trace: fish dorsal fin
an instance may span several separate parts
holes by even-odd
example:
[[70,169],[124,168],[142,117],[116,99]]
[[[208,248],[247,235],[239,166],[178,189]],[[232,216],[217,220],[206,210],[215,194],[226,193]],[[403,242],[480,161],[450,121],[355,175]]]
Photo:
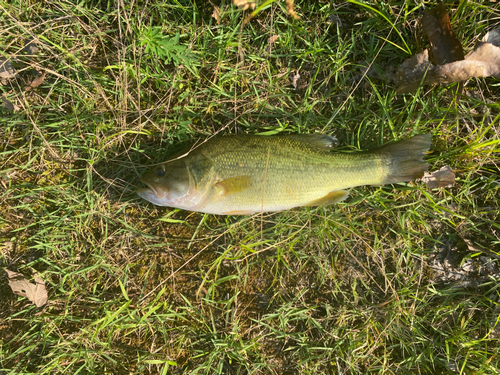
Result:
[[308,203],[303,206],[315,206],[328,205],[340,202],[344,200],[349,196],[349,192],[345,190],[336,190],[338,191],[333,191],[329,193],[325,196],[323,197]]
[[239,176],[233,177],[215,183],[215,187],[220,191],[220,195],[224,196],[243,191],[247,189],[251,186],[252,182],[252,178],[247,175],[243,175]]
[[295,134],[291,135],[287,135],[286,137],[292,139],[305,143],[325,151],[328,151],[334,148],[338,143],[337,138],[333,136],[324,134]]

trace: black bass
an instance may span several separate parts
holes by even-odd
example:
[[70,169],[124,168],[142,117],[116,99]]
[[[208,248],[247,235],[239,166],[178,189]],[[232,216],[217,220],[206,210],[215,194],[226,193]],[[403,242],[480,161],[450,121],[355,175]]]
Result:
[[214,137],[179,159],[168,161],[146,173],[141,180],[150,188],[138,189],[138,195],[154,204],[207,213],[227,215],[246,215],[260,212],[279,211],[301,206],[315,206],[332,204],[346,199],[349,193],[346,189],[363,185],[380,185],[411,181],[422,176],[428,165],[423,159],[430,146],[431,134],[418,135],[411,138],[383,146],[370,152],[331,152],[333,138],[326,135],[315,134],[309,135],[274,136],[240,135]]

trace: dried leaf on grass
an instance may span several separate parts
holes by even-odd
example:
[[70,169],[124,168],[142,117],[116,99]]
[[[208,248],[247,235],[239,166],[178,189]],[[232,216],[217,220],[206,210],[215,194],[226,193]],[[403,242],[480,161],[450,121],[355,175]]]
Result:
[[444,4],[439,4],[431,10],[425,10],[422,19],[422,27],[429,39],[431,47],[430,52],[426,50],[412,57],[399,66],[395,78],[398,93],[405,93],[417,90],[421,83],[426,84],[462,82],[473,77],[484,77],[491,76],[500,77],[500,56],[499,39],[500,29],[494,30],[487,34],[471,53],[464,58],[462,46],[451,28],[449,17]]
[[7,59],[1,58],[0,59],[0,80],[2,84],[6,84],[8,80],[17,77],[17,73],[11,61]]
[[451,27],[449,16],[445,4],[441,3],[432,9],[425,9],[422,19],[422,27],[430,42],[431,48],[430,61],[436,65],[440,65],[464,59],[464,53],[460,42],[453,31]]
[[276,35],[273,35],[267,39],[267,42],[270,44],[272,44],[276,42],[279,38],[279,36],[275,34]]
[[326,24],[332,24],[332,23],[336,25],[340,28],[344,27],[343,26],[342,22],[339,16],[338,16],[334,14],[330,14],[326,22],[328,23]]
[[466,56],[464,60],[454,62],[442,65],[435,65],[430,63],[427,49],[407,60],[399,66],[396,75],[397,92],[401,93],[414,92],[419,86],[422,81],[423,86],[427,84],[461,82],[473,77],[485,77],[492,76],[500,79],[500,27],[486,34],[482,41],[478,43],[473,51]]
[[290,78],[291,82],[295,89],[296,90],[300,89],[299,88],[299,81],[301,77],[298,70],[297,70],[295,74],[291,75]]
[[3,94],[2,97],[2,104],[3,108],[7,108],[6,109],[14,112],[19,110],[20,108],[15,104],[9,100],[7,98],[5,94]]
[[23,47],[23,52],[24,52],[29,55],[33,55],[38,51],[38,47],[36,42],[33,37],[30,37],[27,41],[27,42],[24,48]]
[[212,15],[212,16],[216,21],[217,24],[220,24],[220,9],[219,7],[214,5],[214,9]]
[[271,35],[267,40],[268,44],[265,50],[267,53],[271,53],[273,44],[279,39],[279,36],[277,35]]
[[494,258],[499,259],[500,259],[500,254],[496,252],[490,250],[478,244],[474,244],[471,240],[463,238],[462,238],[466,244],[468,248],[469,251],[478,252],[482,253]]
[[455,181],[455,174],[449,166],[445,166],[440,169],[431,173],[425,172],[424,176],[422,177],[422,181],[431,189],[439,188],[444,187],[450,187],[454,185]]
[[252,10],[255,9],[256,5],[255,1],[253,0],[233,0],[233,4],[243,9],[243,10],[252,9]]
[[300,18],[296,13],[294,10],[294,1],[292,0],[287,0],[285,1],[288,14],[294,18],[296,20]]
[[48,299],[48,294],[46,290],[44,281],[37,275],[34,276],[35,283],[30,283],[24,276],[24,275],[4,268],[8,276],[9,280],[9,285],[14,293],[21,296],[28,298],[32,302],[38,307],[42,307],[47,303]]
[[37,87],[43,83],[47,72],[43,72],[42,74],[38,76],[29,84],[25,86],[25,91],[28,91],[32,89]]

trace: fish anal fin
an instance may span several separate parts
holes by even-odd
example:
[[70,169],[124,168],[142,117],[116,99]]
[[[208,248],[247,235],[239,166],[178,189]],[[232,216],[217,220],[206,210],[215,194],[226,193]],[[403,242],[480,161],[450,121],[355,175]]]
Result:
[[315,206],[328,205],[340,202],[344,200],[349,196],[349,192],[345,190],[336,190],[338,191],[333,191],[329,193],[325,196],[321,198],[315,200],[303,206]]
[[256,211],[250,210],[234,210],[232,211],[222,212],[219,214],[226,215],[250,215],[254,213]]
[[242,175],[223,180],[215,183],[215,187],[220,191],[220,195],[226,196],[232,194],[243,191],[247,189],[251,186],[252,182],[252,178],[247,175]]

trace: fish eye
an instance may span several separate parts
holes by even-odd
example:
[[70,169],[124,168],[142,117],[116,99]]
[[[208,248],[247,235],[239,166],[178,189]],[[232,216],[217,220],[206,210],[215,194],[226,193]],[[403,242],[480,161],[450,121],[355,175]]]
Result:
[[160,169],[157,170],[157,175],[161,177],[165,175],[165,171],[164,170],[160,168]]

